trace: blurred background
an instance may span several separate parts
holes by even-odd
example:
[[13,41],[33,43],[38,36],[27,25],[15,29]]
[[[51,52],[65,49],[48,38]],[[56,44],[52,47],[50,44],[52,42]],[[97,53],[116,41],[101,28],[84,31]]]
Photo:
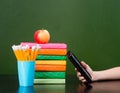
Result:
[[[69,50],[73,51],[80,60],[83,60],[90,65],[93,70],[101,70],[109,68],[120,65],[120,0],[0,0],[0,74],[3,75],[9,74],[12,75],[16,75],[17,73],[17,64],[16,59],[12,50],[11,46],[15,44],[19,44],[21,42],[34,42],[34,40],[33,36],[35,31],[39,29],[47,29],[50,33],[51,37],[50,42],[59,43],[66,43],[67,45],[68,50]],[[67,74],[72,74],[72,75],[76,74],[73,66],[67,58]]]

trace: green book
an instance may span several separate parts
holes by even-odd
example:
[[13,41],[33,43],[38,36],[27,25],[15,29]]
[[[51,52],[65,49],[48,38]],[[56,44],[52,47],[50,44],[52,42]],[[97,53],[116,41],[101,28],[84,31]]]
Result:
[[64,72],[35,72],[35,79],[56,79],[54,78],[59,79],[65,79],[66,73]]
[[54,55],[56,56],[52,55],[38,55],[36,59],[37,60],[66,60],[66,56],[60,56]]
[[66,83],[65,79],[34,79],[34,84],[65,84]]

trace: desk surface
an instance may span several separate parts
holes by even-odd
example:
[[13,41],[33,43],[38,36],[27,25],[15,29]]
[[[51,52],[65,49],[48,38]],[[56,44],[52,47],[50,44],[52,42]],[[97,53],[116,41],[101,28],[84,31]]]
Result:
[[67,76],[66,80],[66,84],[64,85],[35,85],[32,87],[19,87],[18,80],[17,76],[0,76],[0,93],[120,93],[120,83],[119,79],[118,81],[110,81],[96,82],[92,83],[90,87],[88,88],[86,88],[86,86],[81,84],[81,82],[74,76]]

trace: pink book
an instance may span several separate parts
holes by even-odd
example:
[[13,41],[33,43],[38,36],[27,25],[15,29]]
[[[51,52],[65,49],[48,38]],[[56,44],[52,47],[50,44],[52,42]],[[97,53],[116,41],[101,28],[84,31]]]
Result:
[[44,49],[66,49],[67,48],[67,44],[63,43],[51,43],[41,44],[30,42],[21,42],[21,45],[26,46],[24,45],[29,45],[31,47],[37,44],[40,45],[41,48]]

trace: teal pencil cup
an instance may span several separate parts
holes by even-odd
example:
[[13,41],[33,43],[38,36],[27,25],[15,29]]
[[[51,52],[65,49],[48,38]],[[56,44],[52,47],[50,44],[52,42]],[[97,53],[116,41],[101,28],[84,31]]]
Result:
[[34,78],[35,68],[35,62],[33,61],[19,61],[17,62],[18,64],[18,73],[19,85],[22,86],[33,86],[34,82]]
[[18,93],[34,93],[34,87],[33,86],[29,86],[25,87],[26,86],[20,86],[18,90]]

